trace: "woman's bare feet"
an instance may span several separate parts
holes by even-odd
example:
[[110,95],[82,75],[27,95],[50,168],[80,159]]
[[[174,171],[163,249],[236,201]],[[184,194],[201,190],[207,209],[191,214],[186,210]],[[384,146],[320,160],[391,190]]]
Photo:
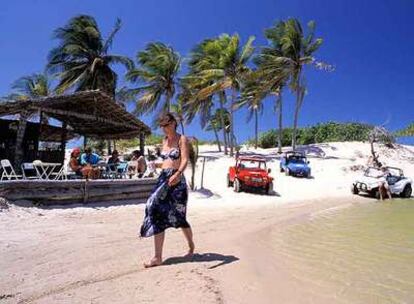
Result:
[[147,268],[159,266],[162,264],[162,259],[160,258],[155,257],[153,258],[148,262],[144,262],[144,267]]
[[194,242],[190,242],[192,243],[189,243],[189,248],[187,254],[186,253],[185,257],[192,257],[194,253],[195,247]]

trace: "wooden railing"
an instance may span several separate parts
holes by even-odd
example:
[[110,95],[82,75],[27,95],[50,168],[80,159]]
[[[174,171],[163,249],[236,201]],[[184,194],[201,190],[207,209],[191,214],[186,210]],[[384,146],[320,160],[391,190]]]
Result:
[[125,200],[134,201],[137,203],[142,203],[146,201],[156,183],[156,179],[151,178],[147,179],[130,180],[126,179],[114,180],[77,180],[55,181],[27,180],[17,180],[0,182],[0,197],[3,197],[10,201],[27,200],[45,205],[99,202],[104,202]]

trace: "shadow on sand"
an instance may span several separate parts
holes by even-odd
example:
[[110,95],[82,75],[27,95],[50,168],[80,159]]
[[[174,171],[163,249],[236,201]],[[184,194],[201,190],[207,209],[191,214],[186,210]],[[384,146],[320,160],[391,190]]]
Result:
[[212,266],[208,267],[208,269],[213,269],[239,260],[239,258],[235,256],[231,255],[224,255],[216,253],[197,253],[190,257],[173,257],[166,259],[163,263],[163,265],[170,265],[186,263],[203,262],[219,262],[219,263]]

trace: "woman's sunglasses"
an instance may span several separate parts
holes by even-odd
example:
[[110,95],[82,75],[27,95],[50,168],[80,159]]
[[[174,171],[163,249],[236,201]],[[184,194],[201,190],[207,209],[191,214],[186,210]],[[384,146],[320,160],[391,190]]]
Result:
[[166,127],[169,125],[170,125],[171,122],[167,122],[167,123],[160,124],[160,126],[161,128]]

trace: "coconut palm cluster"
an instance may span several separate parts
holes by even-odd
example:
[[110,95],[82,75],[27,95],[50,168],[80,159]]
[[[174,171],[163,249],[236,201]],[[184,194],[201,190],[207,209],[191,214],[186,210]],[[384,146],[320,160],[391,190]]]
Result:
[[[225,34],[205,39],[193,47],[187,56],[183,57],[171,46],[159,41],[148,43],[144,49],[137,52],[134,60],[122,55],[114,54],[110,51],[117,34],[121,28],[121,20],[116,20],[113,29],[106,37],[102,34],[96,21],[92,16],[80,15],[72,18],[64,25],[52,33],[57,45],[48,53],[48,62],[44,72],[20,78],[13,85],[9,99],[25,98],[29,99],[48,95],[87,90],[100,90],[113,97],[115,101],[123,105],[130,103],[134,105],[133,110],[136,115],[154,115],[154,122],[163,112],[174,112],[181,127],[181,132],[185,134],[185,126],[198,117],[203,129],[214,132],[219,150],[227,154],[234,155],[237,145],[237,131],[234,113],[242,108],[247,108],[248,120],[255,119],[255,143],[257,147],[258,128],[260,115],[268,106],[264,102],[267,97],[273,97],[274,106],[269,105],[275,112],[275,124],[279,131],[278,145],[281,150],[283,95],[290,93],[295,95],[293,124],[292,147],[296,147],[296,133],[301,108],[308,88],[306,84],[305,72],[309,67],[332,72],[333,67],[317,59],[315,55],[324,40],[315,36],[315,22],[310,21],[304,29],[299,20],[293,18],[279,21],[263,31],[268,44],[261,46],[254,46],[255,38],[251,36],[244,43],[238,34]],[[114,70],[115,64],[125,67],[125,78],[127,85],[120,88],[116,87],[119,76]]]

